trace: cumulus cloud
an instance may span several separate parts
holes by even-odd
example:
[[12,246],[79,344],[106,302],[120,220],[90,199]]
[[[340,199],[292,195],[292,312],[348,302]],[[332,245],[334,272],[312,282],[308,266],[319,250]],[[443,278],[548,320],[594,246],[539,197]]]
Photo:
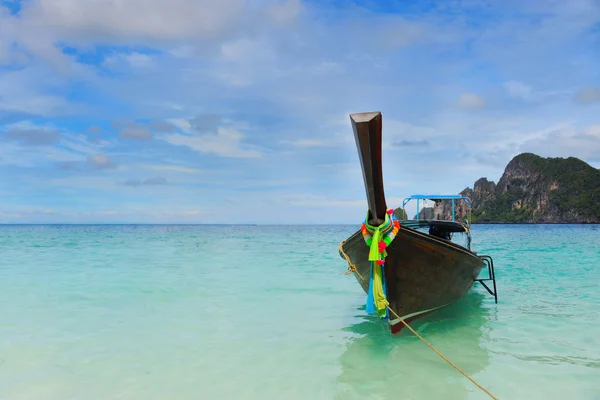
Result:
[[475,110],[484,108],[486,104],[484,99],[480,96],[474,93],[463,93],[459,96],[458,103],[459,107],[464,109],[471,110]]
[[4,133],[7,138],[21,143],[28,146],[46,146],[58,143],[60,139],[60,132],[56,130],[35,128],[27,129],[14,128],[4,132]]
[[84,0],[39,0],[22,6],[21,16],[33,24],[70,38],[72,42],[103,40],[111,38],[115,41],[160,42],[186,40],[207,40],[221,37],[240,27],[250,17],[253,23],[261,21],[272,24],[287,25],[294,21],[303,8],[298,0],[288,0],[275,5],[269,4],[249,4],[244,0],[224,0],[217,2],[210,0],[174,0],[169,2],[162,0],[126,0],[106,1]]
[[217,135],[187,136],[180,134],[172,134],[164,136],[162,139],[171,144],[181,146],[185,146],[202,153],[212,153],[223,157],[240,158],[254,158],[262,156],[259,151],[250,149],[245,149],[242,142],[244,135],[240,132],[231,128],[218,128]]
[[21,13],[23,17],[47,28],[64,34],[81,35],[91,38],[120,36],[140,40],[144,39],[167,40],[185,39],[196,37],[210,37],[230,27],[243,16],[244,0],[225,0],[218,4],[209,0],[176,0],[169,2],[158,0],[125,0],[109,1],[77,0],[39,0],[24,7]]

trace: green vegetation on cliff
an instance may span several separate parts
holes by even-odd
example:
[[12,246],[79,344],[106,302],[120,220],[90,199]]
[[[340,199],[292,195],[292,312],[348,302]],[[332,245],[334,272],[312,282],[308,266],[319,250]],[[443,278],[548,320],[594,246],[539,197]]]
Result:
[[472,222],[490,223],[531,223],[542,222],[565,223],[600,223],[600,170],[594,168],[583,161],[573,157],[566,158],[545,158],[529,153],[524,153],[517,156],[508,164],[502,177],[497,185],[484,179],[477,181],[473,189],[466,189],[473,201]]

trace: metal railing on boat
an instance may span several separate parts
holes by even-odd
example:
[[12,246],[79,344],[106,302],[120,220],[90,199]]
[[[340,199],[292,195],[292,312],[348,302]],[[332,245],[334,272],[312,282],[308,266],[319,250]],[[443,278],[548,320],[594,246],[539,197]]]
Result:
[[[488,277],[484,278],[474,279],[478,282],[494,297],[496,305],[498,302],[496,282],[495,276],[494,265],[492,257],[487,255],[478,255],[478,257],[486,263],[488,271]],[[493,285],[493,290],[484,282],[489,282],[487,281],[492,281]]]

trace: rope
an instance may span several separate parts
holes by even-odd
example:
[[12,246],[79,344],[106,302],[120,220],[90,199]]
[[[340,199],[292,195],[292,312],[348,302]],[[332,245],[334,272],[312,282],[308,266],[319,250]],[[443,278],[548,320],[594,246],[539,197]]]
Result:
[[480,389],[493,399],[498,400],[498,398],[493,395],[486,389],[478,383],[465,372],[453,363],[448,359],[439,351],[432,345],[427,341],[420,335],[394,311],[391,307],[387,306],[388,310],[397,318],[414,334],[433,350],[436,353],[451,366],[468,379]]
[[[406,322],[387,304],[387,309],[398,319],[415,335],[428,346],[438,355],[451,366],[469,380],[480,389],[484,392],[491,398],[495,400],[499,399],[491,393],[472,378],[465,372],[447,358],[431,344],[418,333]],[[347,255],[344,251],[342,246],[346,241],[342,241],[339,246],[339,250],[344,259],[346,260],[349,265],[348,270],[344,273],[347,275],[353,272],[359,276],[361,280],[365,280],[358,272],[356,266],[352,263]]]
[[359,273],[356,267],[351,261],[343,249],[343,245],[345,244],[345,241],[342,241],[339,246],[339,251],[340,253],[347,262],[349,266],[348,265],[348,270],[343,274],[348,275],[352,273],[356,273],[360,279],[364,281],[365,280],[363,276]]

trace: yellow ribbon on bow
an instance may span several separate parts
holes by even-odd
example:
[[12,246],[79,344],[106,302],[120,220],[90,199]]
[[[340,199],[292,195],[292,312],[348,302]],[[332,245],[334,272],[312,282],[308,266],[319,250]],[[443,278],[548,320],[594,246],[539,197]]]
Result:
[[374,263],[373,266],[373,298],[377,312],[378,316],[382,318],[386,316],[387,307],[389,304],[386,297],[383,287],[383,283],[382,268],[380,264]]
[[382,231],[389,228],[390,221],[389,214],[386,213],[384,222],[380,225],[376,227],[369,225],[366,221],[365,224],[368,229],[373,231],[368,259],[370,261],[375,261],[383,259],[387,256],[387,251],[379,252],[379,244],[382,239]]

